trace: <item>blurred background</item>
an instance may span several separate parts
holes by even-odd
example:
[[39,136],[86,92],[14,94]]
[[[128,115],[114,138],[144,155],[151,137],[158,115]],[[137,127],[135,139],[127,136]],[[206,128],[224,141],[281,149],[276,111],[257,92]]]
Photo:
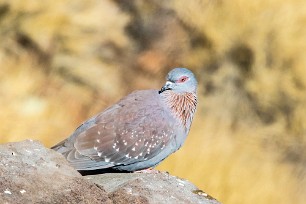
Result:
[[189,180],[221,202],[230,204],[249,203],[304,203],[306,197],[306,4],[304,0],[262,0],[252,1],[194,0],[190,1],[134,0],[129,1],[111,0],[90,0],[84,1],[52,0],[0,0],[0,143],[19,141],[30,138],[39,140],[49,147],[69,136],[80,123],[102,110],[133,90],[140,89],[158,89],[163,85],[166,73],[174,67],[187,67],[195,72],[199,82],[199,105],[190,134],[184,146],[160,165],[158,169],[168,171],[172,174]]

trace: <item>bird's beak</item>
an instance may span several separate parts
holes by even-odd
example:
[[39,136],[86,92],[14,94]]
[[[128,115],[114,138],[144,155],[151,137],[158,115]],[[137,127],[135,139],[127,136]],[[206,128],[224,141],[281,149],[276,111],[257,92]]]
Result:
[[167,90],[171,90],[172,88],[173,82],[167,81],[165,85],[163,86],[159,92],[159,94]]

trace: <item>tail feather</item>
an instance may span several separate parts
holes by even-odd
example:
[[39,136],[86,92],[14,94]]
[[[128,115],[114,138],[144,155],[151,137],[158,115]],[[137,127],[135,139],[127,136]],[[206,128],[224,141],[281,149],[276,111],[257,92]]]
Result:
[[69,147],[65,146],[65,144],[66,140],[65,140],[50,148],[62,154],[67,160],[70,164],[72,166],[77,170],[79,171],[90,170],[103,169],[107,168],[112,167],[115,165],[104,161],[97,161],[81,154],[73,147]]
[[65,156],[68,161],[75,169],[80,170],[92,170],[109,168],[114,166],[114,164],[103,161],[98,161],[90,158],[81,154],[75,149],[73,149],[73,150],[65,152],[63,155]]

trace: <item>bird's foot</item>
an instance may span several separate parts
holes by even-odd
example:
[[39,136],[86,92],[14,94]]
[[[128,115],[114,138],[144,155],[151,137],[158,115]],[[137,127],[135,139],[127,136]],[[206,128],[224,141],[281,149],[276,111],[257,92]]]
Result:
[[153,174],[157,174],[161,172],[158,170],[153,169],[155,168],[149,168],[147,169],[140,170],[133,172],[136,173],[144,173]]

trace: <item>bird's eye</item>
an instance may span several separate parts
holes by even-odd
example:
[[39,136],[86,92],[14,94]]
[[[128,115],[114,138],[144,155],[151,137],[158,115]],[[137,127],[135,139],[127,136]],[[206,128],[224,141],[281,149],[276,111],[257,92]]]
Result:
[[188,77],[186,76],[181,77],[178,81],[179,83],[183,83],[183,82],[187,81]]

